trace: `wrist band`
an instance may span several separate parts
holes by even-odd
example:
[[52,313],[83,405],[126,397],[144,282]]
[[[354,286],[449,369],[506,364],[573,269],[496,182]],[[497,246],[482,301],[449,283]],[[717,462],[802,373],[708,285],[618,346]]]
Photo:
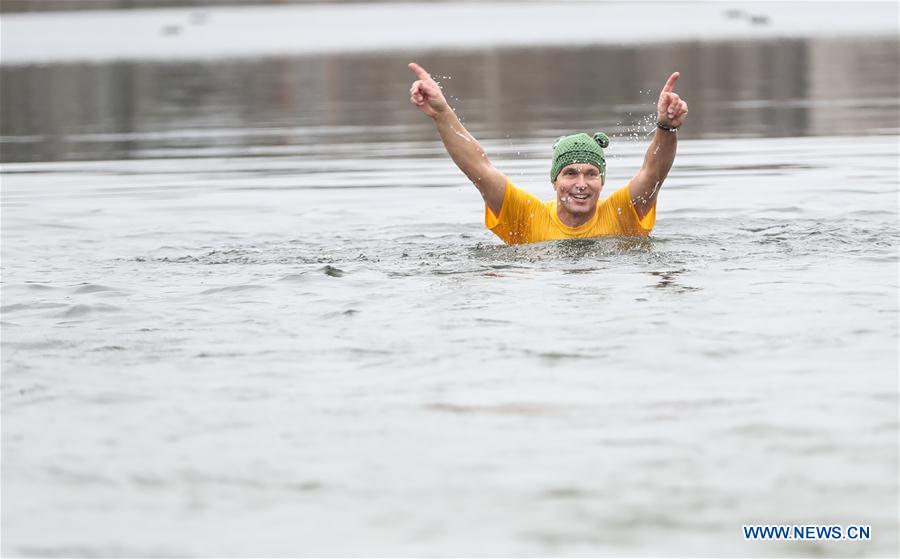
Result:
[[677,128],[664,125],[659,122],[656,123],[657,128],[670,132],[677,132]]

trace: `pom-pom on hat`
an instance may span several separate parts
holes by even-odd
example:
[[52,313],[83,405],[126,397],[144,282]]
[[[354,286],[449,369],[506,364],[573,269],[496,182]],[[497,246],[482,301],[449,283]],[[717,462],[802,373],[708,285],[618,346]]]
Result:
[[605,158],[603,149],[609,145],[609,139],[607,135],[601,132],[597,132],[592,137],[585,133],[580,133],[559,138],[553,147],[553,161],[551,169],[551,182],[555,182],[558,175],[564,167],[573,163],[583,163],[592,164],[600,170],[602,176],[605,182]]

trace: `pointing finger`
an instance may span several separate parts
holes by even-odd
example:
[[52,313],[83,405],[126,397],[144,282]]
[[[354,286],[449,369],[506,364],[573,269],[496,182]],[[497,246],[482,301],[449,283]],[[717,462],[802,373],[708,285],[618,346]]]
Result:
[[665,85],[662,90],[662,92],[672,92],[674,88],[676,82],[680,76],[680,72],[674,72],[668,79]]
[[418,78],[424,81],[431,80],[432,78],[424,68],[415,63],[409,63],[408,68],[416,74]]

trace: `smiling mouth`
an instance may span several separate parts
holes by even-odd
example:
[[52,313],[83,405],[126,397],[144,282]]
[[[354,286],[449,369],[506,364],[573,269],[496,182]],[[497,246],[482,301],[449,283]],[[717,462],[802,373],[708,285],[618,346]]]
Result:
[[570,193],[570,197],[571,197],[578,200],[586,200],[590,197],[590,193],[579,193],[581,194]]

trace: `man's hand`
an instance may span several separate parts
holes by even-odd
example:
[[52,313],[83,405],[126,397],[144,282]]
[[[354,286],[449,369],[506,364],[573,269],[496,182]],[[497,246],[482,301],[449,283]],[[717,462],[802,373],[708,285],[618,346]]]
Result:
[[432,78],[425,69],[415,63],[411,63],[407,66],[416,74],[419,79],[413,83],[410,89],[410,102],[418,107],[421,111],[432,119],[436,118],[440,114],[451,109],[442,92],[440,87]]
[[658,122],[664,126],[675,128],[681,127],[688,113],[688,108],[687,103],[680,98],[673,90],[676,82],[680,76],[680,72],[674,72],[668,79],[660,94],[658,102]]
[[[629,191],[638,216],[642,220],[654,209],[659,191],[674,161],[677,145],[677,134],[657,129],[648,148],[642,167],[629,183]],[[660,94],[657,107],[658,111],[657,118],[661,126],[674,129],[680,127],[684,122],[688,113],[688,105],[673,90],[680,73],[675,72],[668,79]]]

